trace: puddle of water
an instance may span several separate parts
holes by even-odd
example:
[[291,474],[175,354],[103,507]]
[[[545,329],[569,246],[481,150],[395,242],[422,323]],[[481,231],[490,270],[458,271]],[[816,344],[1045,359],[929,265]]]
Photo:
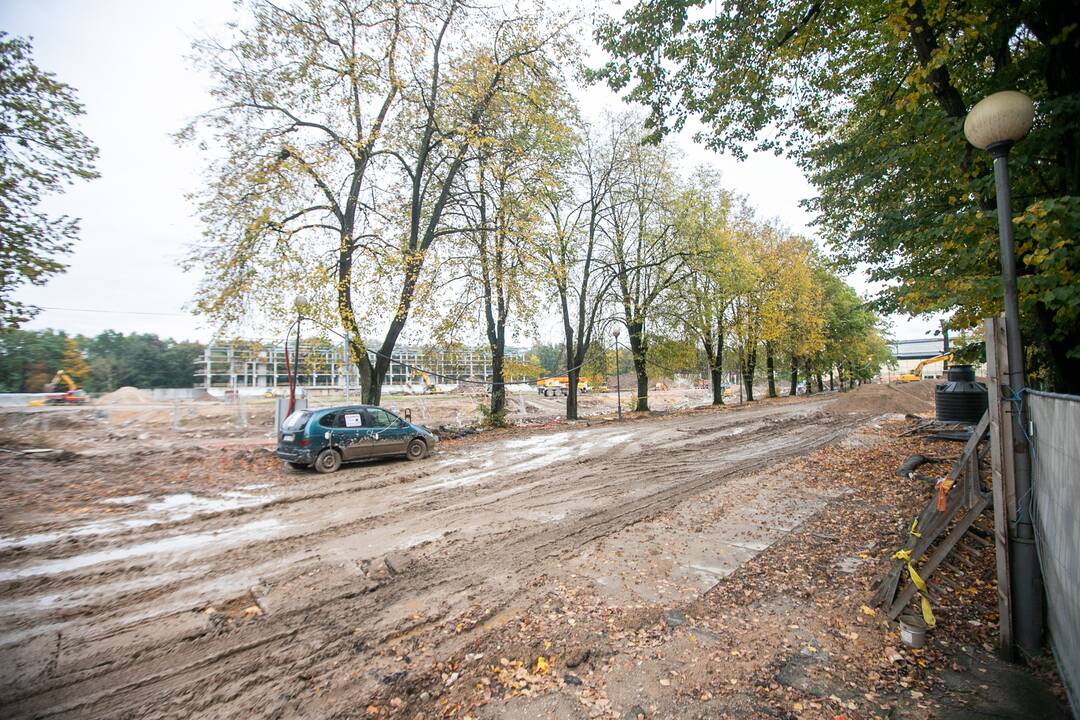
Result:
[[[529,459],[507,465],[495,470],[489,470],[440,481],[414,488],[413,493],[460,487],[473,484],[500,473],[511,474],[530,472],[551,464],[586,454],[601,443],[606,447],[619,444],[632,438],[634,433],[621,433],[596,441],[592,440],[576,443],[585,433],[581,432],[563,432],[526,438],[503,441],[503,447],[517,455],[526,455]],[[444,461],[444,466],[456,464],[493,454],[489,452],[482,455]],[[492,468],[497,464],[493,458],[484,461],[479,468]]]
[[16,546],[31,546],[49,543],[68,538],[102,535],[149,526],[156,524],[160,520],[145,518],[130,518],[125,520],[93,522],[60,531],[32,534],[18,537],[8,536],[0,537],[0,549],[5,549]]
[[107,504],[125,505],[139,503],[146,499],[147,495],[131,495],[127,496],[121,496],[105,499],[100,502]]
[[[164,521],[179,521],[188,519],[197,514],[209,512],[221,512],[264,504],[274,499],[273,495],[254,495],[246,492],[226,491],[215,497],[203,497],[188,493],[181,493],[164,496],[158,500],[147,503],[143,511],[123,519],[95,521],[60,530],[20,536],[0,536],[0,550],[16,546],[34,546],[71,538],[105,535],[151,526]],[[103,499],[100,503],[112,505],[128,505],[146,501],[147,495],[134,495]],[[270,487],[269,483],[256,486],[246,486],[250,489]]]
[[571,437],[577,433],[562,432],[546,435],[539,435],[534,437],[514,440],[508,440],[504,442],[504,447],[508,449],[522,450],[522,449],[534,452],[539,451],[544,451],[549,445],[560,445]]
[[208,512],[222,512],[254,505],[263,504],[269,500],[270,496],[258,497],[244,493],[227,492],[215,497],[204,497],[195,495],[191,493],[181,493],[164,496],[159,500],[147,504],[146,511],[153,514],[166,514],[169,520],[182,520],[187,519],[197,514]]
[[98,564],[143,556],[192,550],[210,544],[216,548],[265,535],[282,525],[276,518],[255,521],[227,530],[174,536],[146,542],[59,559],[51,560],[20,568],[0,570],[0,582],[42,575],[53,575],[80,569]]
[[417,487],[411,490],[412,494],[440,489],[449,489],[473,484],[485,478],[496,475],[498,471],[494,470],[488,470],[488,471],[466,475],[429,484]]

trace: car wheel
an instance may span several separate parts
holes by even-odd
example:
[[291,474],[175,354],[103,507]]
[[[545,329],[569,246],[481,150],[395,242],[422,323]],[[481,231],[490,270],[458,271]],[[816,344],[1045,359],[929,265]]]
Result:
[[406,457],[411,461],[419,460],[425,456],[427,448],[426,443],[422,440],[418,438],[414,438],[407,446]]
[[310,467],[308,464],[296,462],[288,462],[288,465],[292,468],[296,470],[305,470]]
[[333,449],[327,448],[319,453],[314,464],[315,469],[320,473],[331,473],[337,471],[341,465],[341,456],[339,452]]

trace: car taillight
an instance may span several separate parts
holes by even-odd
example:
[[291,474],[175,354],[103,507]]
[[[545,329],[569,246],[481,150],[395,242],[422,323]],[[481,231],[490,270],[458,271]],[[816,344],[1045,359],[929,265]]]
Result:
[[311,440],[306,438],[299,441],[299,445],[303,447],[305,447],[310,446],[311,442]]

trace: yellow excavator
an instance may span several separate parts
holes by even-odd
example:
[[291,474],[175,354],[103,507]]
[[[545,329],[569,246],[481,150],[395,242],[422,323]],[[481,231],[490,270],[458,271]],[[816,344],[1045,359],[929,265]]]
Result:
[[950,362],[953,358],[953,353],[945,353],[945,354],[922,360],[917,365],[910,374],[902,374],[897,376],[896,381],[901,383],[910,382],[916,382],[922,380],[922,372],[926,366],[940,362]]
[[54,405],[85,404],[89,398],[85,391],[79,387],[65,370],[60,368],[49,383],[45,385],[45,390],[51,393],[63,382],[68,388],[66,392],[51,394],[43,400],[37,400],[31,401],[30,405],[42,405],[47,404]]
[[431,381],[431,379],[427,373],[422,372],[420,373],[424,388],[423,393],[426,394],[431,394],[438,393],[439,391],[435,383]]

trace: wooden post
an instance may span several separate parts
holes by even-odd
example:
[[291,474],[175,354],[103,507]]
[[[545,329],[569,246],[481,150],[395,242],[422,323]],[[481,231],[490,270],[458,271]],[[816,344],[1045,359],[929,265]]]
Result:
[[968,508],[973,508],[983,495],[980,473],[980,460],[981,454],[976,450],[969,455],[963,472],[961,476],[964,480],[964,506]]
[[988,376],[987,380],[990,429],[996,559],[998,586],[1000,647],[1003,659],[1012,660],[1015,654],[1013,635],[1011,567],[1009,553],[1009,536],[1016,518],[1016,503],[1013,464],[1012,421],[1012,403],[1002,395],[1002,386],[1008,376],[1004,316],[984,319]]

